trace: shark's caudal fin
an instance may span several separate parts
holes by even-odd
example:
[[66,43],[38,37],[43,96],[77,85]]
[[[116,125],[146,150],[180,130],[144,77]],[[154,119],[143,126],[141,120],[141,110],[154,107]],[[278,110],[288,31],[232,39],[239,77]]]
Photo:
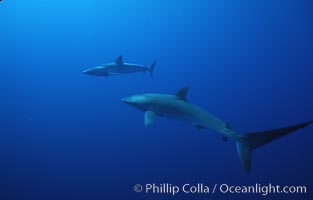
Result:
[[153,77],[153,72],[155,68],[155,66],[157,62],[157,60],[155,60],[150,66],[149,70],[151,77],[152,79]]
[[236,142],[236,146],[238,155],[241,162],[246,171],[249,171],[251,167],[251,160],[252,152],[253,150],[270,142],[281,137],[293,132],[301,128],[303,128],[307,126],[312,123],[313,123],[313,121],[308,121],[310,122],[307,122],[292,126],[288,127],[271,130],[259,132],[238,135],[237,134],[238,138],[235,138]]

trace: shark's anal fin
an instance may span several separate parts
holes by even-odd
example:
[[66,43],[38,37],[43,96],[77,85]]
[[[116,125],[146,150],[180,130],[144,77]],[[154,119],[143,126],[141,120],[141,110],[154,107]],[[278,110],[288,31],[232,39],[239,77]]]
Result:
[[223,141],[226,142],[228,141],[228,137],[226,136],[222,136]]
[[115,61],[116,64],[121,65],[124,63],[123,60],[123,56],[121,55],[118,57],[117,58]]
[[206,127],[202,125],[198,124],[193,124],[195,123],[191,124],[198,129],[201,130],[201,129],[205,129]]
[[157,115],[157,114],[152,111],[148,110],[145,112],[144,119],[144,125],[147,126],[151,126],[154,122]]
[[177,97],[182,100],[187,101],[186,97],[188,92],[189,88],[190,87],[186,86],[182,88],[176,93],[176,95]]

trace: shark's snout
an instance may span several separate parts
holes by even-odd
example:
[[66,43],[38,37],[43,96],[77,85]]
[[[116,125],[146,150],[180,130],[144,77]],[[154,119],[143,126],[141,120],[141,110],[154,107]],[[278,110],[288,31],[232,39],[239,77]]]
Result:
[[122,98],[121,101],[125,103],[130,104],[132,102],[130,97],[124,97],[126,98]]
[[93,69],[92,71],[92,69],[87,69],[81,72],[83,74],[92,74]]
[[140,95],[136,95],[132,96],[129,96],[121,99],[121,101],[132,107],[136,108],[137,109],[143,110],[147,110],[147,107],[145,101],[145,97],[144,97]]
[[83,73],[81,74],[85,74],[95,76],[107,76],[109,75],[106,71],[104,67],[100,66],[99,67],[95,67],[87,69],[81,72]]
[[123,102],[128,103],[134,103],[139,104],[146,103],[144,102],[148,99],[143,95],[134,95],[132,96],[126,97],[121,99]]

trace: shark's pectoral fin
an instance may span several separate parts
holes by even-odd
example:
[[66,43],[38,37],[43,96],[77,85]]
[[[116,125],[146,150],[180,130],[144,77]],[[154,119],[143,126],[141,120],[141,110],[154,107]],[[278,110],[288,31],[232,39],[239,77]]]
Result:
[[144,119],[144,124],[145,126],[149,126],[153,124],[157,115],[157,114],[152,111],[149,110],[145,112]]
[[123,64],[123,57],[121,54],[115,61],[116,64],[121,65]]
[[189,89],[188,86],[184,86],[186,87],[181,88],[176,94],[177,97],[182,100],[187,101],[186,97]]
[[206,127],[202,125],[193,123],[192,125],[198,129],[201,129],[199,130],[204,129],[206,128]]

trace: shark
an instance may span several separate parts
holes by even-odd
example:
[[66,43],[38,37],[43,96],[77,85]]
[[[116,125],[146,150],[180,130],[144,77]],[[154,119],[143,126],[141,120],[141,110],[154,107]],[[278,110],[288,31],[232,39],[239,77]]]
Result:
[[155,60],[149,67],[142,65],[129,63],[125,63],[123,60],[123,56],[121,55],[119,56],[118,56],[114,62],[90,68],[81,72],[84,74],[95,76],[101,76],[105,77],[115,75],[127,74],[131,73],[142,72],[149,72],[152,78],[153,78],[153,73],[157,61]]
[[157,117],[165,117],[183,121],[191,123],[194,126],[199,129],[210,128],[220,133],[226,142],[228,137],[235,141],[237,153],[240,161],[246,172],[249,172],[251,168],[252,151],[274,140],[300,129],[310,125],[313,121],[309,121],[287,127],[263,131],[242,134],[234,131],[230,128],[229,124],[225,122],[196,105],[189,102],[186,97],[189,89],[187,86],[180,89],[175,95],[150,93],[133,95],[128,97],[122,98],[121,101],[131,106],[144,112],[144,126],[151,126]]

